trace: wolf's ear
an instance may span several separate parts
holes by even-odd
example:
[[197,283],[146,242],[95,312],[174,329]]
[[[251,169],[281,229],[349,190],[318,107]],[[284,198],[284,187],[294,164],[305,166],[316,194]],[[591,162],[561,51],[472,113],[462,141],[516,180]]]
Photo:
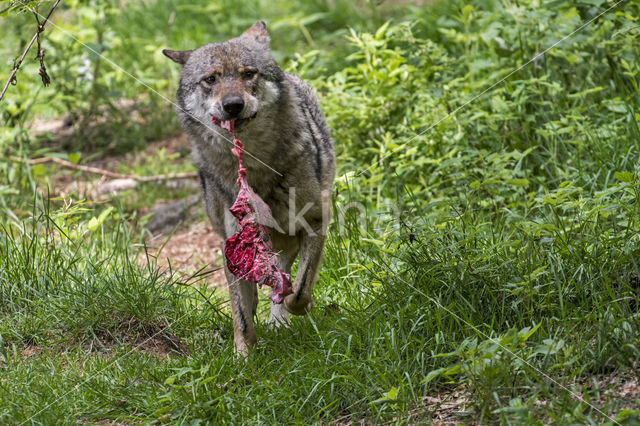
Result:
[[177,51],[165,49],[161,51],[163,54],[175,62],[184,65],[193,51],[194,50],[178,51]]
[[266,25],[264,21],[258,21],[243,33],[242,36],[254,38],[258,42],[264,44],[268,46],[270,40],[269,35],[267,31]]

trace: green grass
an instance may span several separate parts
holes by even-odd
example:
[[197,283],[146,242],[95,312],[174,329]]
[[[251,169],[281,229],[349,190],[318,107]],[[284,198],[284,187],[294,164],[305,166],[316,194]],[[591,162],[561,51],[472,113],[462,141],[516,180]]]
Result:
[[[537,289],[527,271],[540,262],[540,242],[524,243],[519,257],[509,250],[516,239],[510,234],[490,238],[480,230],[462,234],[465,224],[449,225],[441,236],[423,232],[385,252],[366,248],[372,243],[357,237],[358,228],[348,226],[349,239],[333,236],[328,246],[316,307],[310,316],[294,320],[290,329],[273,332],[261,320],[258,330],[261,340],[246,362],[232,357],[231,324],[222,298],[203,288],[200,293],[156,272],[140,270],[125,252],[112,252],[114,247],[128,247],[126,229],[110,230],[107,241],[85,230],[74,242],[63,238],[51,242],[53,219],[45,213],[32,223],[20,246],[15,232],[4,231],[1,282],[4,317],[0,324],[5,372],[1,380],[5,420],[21,422],[38,413],[33,420],[46,424],[60,418],[100,419],[190,421],[198,418],[226,422],[299,422],[367,419],[372,422],[398,417],[412,422],[430,419],[425,411],[409,413],[421,396],[464,383],[473,409],[460,419],[495,420],[491,409],[509,407],[517,396],[522,402],[515,410],[502,412],[503,418],[519,421],[530,419],[580,422],[603,417],[542,376],[542,371],[569,388],[574,377],[634,368],[637,358],[637,321],[628,315],[628,300],[614,303],[631,283],[598,280],[618,268],[605,249],[600,257],[579,262],[587,275],[580,282],[593,282],[589,288],[566,290],[562,297],[549,288]],[[543,257],[557,265],[554,275],[576,277],[577,271],[568,269],[576,257],[567,252]],[[152,342],[180,341],[173,356],[155,356],[143,342],[150,337]],[[618,414],[619,399],[598,407],[610,415]],[[539,324],[529,341],[515,331]],[[435,376],[450,379],[423,383],[430,371],[445,368]],[[23,358],[21,351],[31,347],[41,348],[39,353]],[[638,259],[636,245],[630,247],[632,259]],[[395,387],[399,392],[390,400],[387,394]],[[489,341],[489,336],[499,339],[501,348]],[[84,229],[81,223],[66,233]],[[540,408],[535,401],[552,402]],[[514,281],[527,274],[530,280]],[[364,252],[369,264],[361,263]],[[611,246],[625,246],[614,240]]]
[[[168,0],[129,4],[126,15],[104,3],[105,25],[85,5],[68,9],[64,19],[89,42],[104,30],[108,55],[167,96],[172,96],[178,72],[157,53],[164,46],[180,48],[235,34],[260,17],[269,20],[276,57],[289,69],[300,73],[315,86],[337,143],[339,171],[335,186],[334,215],[311,314],[278,331],[268,328],[268,300],[262,296],[257,318],[259,342],[246,361],[233,356],[232,324],[225,294],[205,286],[206,269],[189,278],[158,269],[153,258],[144,256],[144,221],[137,221],[138,211],[161,199],[185,197],[189,191],[149,183],[102,203],[48,199],[46,187],[55,169],[0,160],[0,407],[0,423],[149,422],[174,423],[430,423],[435,410],[449,421],[512,424],[637,424],[640,420],[640,396],[620,392],[625,380],[637,384],[640,355],[640,203],[640,135],[638,2],[626,2],[466,106],[469,100],[612,4],[603,2],[440,2],[423,7],[351,2],[343,13],[320,1],[242,3],[251,12],[240,18],[226,2],[178,6]],[[69,71],[61,85],[42,90],[25,78],[13,91],[0,135],[2,151],[16,156],[71,155],[82,150],[81,161],[109,152],[136,151],[148,140],[176,134],[169,107],[115,71],[104,69],[94,93],[101,108],[120,98],[136,98],[145,119],[126,128],[118,114],[106,115],[90,145],[49,143],[32,137],[22,126],[31,118],[72,112],[91,117],[89,87],[75,80],[82,52],[76,46],[63,55],[64,37],[51,34],[51,68]],[[162,151],[120,164],[118,172],[145,175],[189,170],[187,158]],[[365,218],[349,207],[356,201],[366,210]],[[18,28],[29,18],[20,14],[10,26]],[[101,90],[116,81],[120,93]],[[175,27],[165,28],[174,9]],[[41,102],[26,94],[40,90]],[[15,49],[16,37],[5,45]]]

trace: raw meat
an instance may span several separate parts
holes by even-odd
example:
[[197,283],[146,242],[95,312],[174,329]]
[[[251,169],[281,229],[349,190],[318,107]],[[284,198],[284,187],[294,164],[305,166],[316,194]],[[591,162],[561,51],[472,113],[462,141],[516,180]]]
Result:
[[270,298],[274,303],[281,303],[287,295],[292,293],[290,276],[278,267],[276,257],[273,251],[269,230],[265,224],[274,222],[270,208],[249,186],[246,179],[246,170],[243,166],[242,156],[244,149],[242,142],[236,136],[233,120],[218,120],[214,118],[212,122],[232,133],[234,140],[233,154],[238,158],[239,164],[237,184],[241,187],[237,198],[229,210],[238,221],[239,229],[235,234],[226,240],[224,250],[228,268],[238,278],[259,284],[269,286],[272,290]]

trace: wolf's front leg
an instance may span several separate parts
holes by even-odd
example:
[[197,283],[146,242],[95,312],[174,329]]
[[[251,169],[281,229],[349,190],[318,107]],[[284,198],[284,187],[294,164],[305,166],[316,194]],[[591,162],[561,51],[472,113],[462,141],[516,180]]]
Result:
[[[248,353],[248,348],[255,345],[257,340],[253,319],[256,312],[258,300],[257,285],[238,278],[228,269],[225,255],[225,273],[227,280],[234,326],[234,342],[236,352],[246,357]],[[224,208],[224,218],[220,222],[224,221],[227,239],[237,231],[238,223],[231,214],[228,209]],[[225,253],[224,243],[222,246],[222,253]]]
[[249,347],[254,346],[257,341],[253,320],[256,310],[258,301],[256,284],[243,280],[237,279],[225,266],[225,273],[227,277],[234,327],[234,342],[236,352],[246,357],[247,356]]
[[326,229],[325,224],[319,223],[312,227],[313,231],[312,234],[302,231],[300,246],[300,255],[298,271],[293,286],[293,294],[288,295],[284,301],[285,306],[288,311],[295,315],[304,315],[312,309],[313,305],[312,291],[319,269],[326,236]]

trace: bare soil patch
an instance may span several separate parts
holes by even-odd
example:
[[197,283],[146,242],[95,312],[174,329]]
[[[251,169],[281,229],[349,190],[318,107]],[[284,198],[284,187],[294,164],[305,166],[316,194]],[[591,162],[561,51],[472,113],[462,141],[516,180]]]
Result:
[[[157,266],[162,270],[167,271],[171,270],[179,276],[188,276],[202,270],[207,271],[212,271],[205,279],[212,286],[226,286],[226,279],[222,267],[223,263],[222,252],[222,238],[215,233],[207,223],[198,222],[184,226],[180,226],[173,235],[158,234],[147,240],[149,256],[155,259]],[[141,261],[146,261],[142,252]]]
[[188,356],[190,353],[179,337],[166,328],[166,324],[142,324],[135,319],[131,319],[120,326],[114,333],[106,332],[101,333],[94,339],[84,343],[83,346],[88,352],[96,352],[111,353],[116,347],[124,345],[128,346],[133,351],[150,354],[159,358],[163,358],[171,356]]

